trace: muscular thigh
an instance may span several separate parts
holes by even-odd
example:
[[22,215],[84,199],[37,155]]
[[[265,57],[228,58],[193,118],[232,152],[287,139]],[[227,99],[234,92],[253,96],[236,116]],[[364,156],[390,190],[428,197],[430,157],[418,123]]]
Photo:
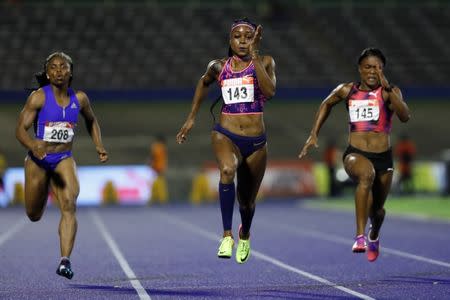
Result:
[[78,178],[76,172],[76,165],[74,160],[71,156],[59,162],[52,176],[51,181],[51,185],[54,192],[59,201],[75,201],[79,193],[79,183]]
[[345,169],[349,176],[353,179],[359,179],[365,177],[375,178],[375,171],[373,165],[369,159],[360,154],[354,153],[349,153],[344,159],[344,165]]
[[393,171],[384,171],[378,173],[374,181],[372,189],[373,199],[374,203],[377,204],[383,204],[387,197],[390,190],[393,176]]
[[236,167],[242,159],[239,151],[236,145],[227,137],[219,132],[213,131],[211,136],[213,149],[215,155],[220,168],[223,168],[225,166],[232,166]]
[[27,157],[25,161],[25,201],[27,208],[35,207],[42,207],[46,202],[48,195],[49,176],[45,170],[41,168],[33,161],[28,157]]
[[251,175],[257,178],[262,178],[265,172],[267,160],[267,146],[263,146],[265,147],[259,149],[253,153],[248,157],[247,157],[245,161]]
[[251,154],[239,167],[237,172],[238,184],[237,188],[239,201],[241,202],[246,200],[251,202],[255,200],[257,194],[265,172],[267,159],[267,150],[266,146]]

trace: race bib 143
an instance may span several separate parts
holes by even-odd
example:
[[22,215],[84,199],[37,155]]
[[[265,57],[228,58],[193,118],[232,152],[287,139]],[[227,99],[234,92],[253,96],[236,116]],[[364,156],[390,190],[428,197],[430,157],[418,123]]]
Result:
[[252,76],[245,76],[240,78],[236,78],[226,79],[222,81],[222,86],[221,88],[222,94],[225,104],[232,104],[250,102],[254,102],[254,80]]

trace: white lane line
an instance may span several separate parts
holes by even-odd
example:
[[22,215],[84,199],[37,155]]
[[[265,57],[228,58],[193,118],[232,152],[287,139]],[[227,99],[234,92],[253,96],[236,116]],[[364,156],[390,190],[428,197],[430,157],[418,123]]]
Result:
[[20,231],[23,226],[29,222],[25,219],[22,219],[16,223],[5,232],[0,235],[0,246],[13,236],[15,234]]
[[[284,263],[276,259],[266,255],[258,251],[252,249],[252,255],[260,259],[275,265],[281,268],[295,273],[308,278],[319,282],[342,291],[349,294],[361,299],[370,300],[374,300],[374,298],[347,288],[336,284],[323,278],[310,273],[306,272]],[[189,230],[197,234],[214,241],[220,241],[217,235],[205,230],[200,227],[168,214],[167,213],[159,212],[162,215],[164,215],[166,221],[172,222],[174,224]]]
[[[353,240],[347,239],[341,237],[328,234],[314,230],[310,230],[295,228],[286,224],[279,224],[281,223],[273,224],[269,224],[264,222],[265,226],[277,227],[284,231],[289,231],[298,234],[312,237],[318,239],[324,240],[347,245],[352,245]],[[445,267],[450,268],[450,263],[433,259],[394,249],[381,246],[381,251],[406,258],[407,258],[427,263]]]
[[450,268],[450,263],[429,258],[409,253],[398,250],[393,249],[384,247],[382,247],[381,250],[382,251],[399,256],[415,260],[437,265],[445,267]]
[[252,254],[257,257],[282,268],[293,272],[308,278],[319,282],[337,289],[361,299],[375,299],[369,296],[336,284],[321,277],[317,276],[313,274],[296,268],[286,264],[276,259],[272,258],[257,251],[252,250]]
[[136,291],[140,299],[150,300],[151,298],[138,279],[136,279],[136,275],[129,265],[124,256],[121,252],[117,244],[114,240],[99,216],[95,211],[89,211],[91,217],[92,217],[93,221],[98,228],[103,237],[116,259],[119,263],[122,269],[127,276],[130,282]]
[[[401,219],[410,221],[431,222],[440,224],[442,223],[446,224],[450,224],[450,220],[443,217],[434,217],[423,214],[417,213],[395,213],[389,212],[389,218]],[[298,202],[296,205],[298,208],[311,210],[316,211],[320,211],[331,212],[329,211],[348,213],[354,213],[354,208],[338,207],[331,207],[329,208],[317,206],[314,204],[307,203],[303,204],[302,201],[304,200],[298,200]]]

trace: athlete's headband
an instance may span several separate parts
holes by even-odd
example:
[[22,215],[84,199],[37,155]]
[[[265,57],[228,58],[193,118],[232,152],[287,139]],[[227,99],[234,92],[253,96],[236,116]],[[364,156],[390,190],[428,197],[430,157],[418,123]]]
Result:
[[240,21],[235,21],[232,25],[230,30],[230,34],[237,26],[246,26],[252,29],[252,30],[256,30],[256,25],[252,23],[242,20],[238,20]]

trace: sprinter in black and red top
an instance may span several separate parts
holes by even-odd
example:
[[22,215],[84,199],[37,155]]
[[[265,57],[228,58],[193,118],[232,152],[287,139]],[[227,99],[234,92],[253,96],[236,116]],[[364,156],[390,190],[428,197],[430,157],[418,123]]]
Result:
[[[363,51],[358,60],[358,66],[361,82],[341,84],[322,102],[316,115],[310,135],[300,153],[299,158],[304,157],[311,146],[318,147],[318,132],[326,120],[333,106],[342,101],[346,102],[349,118],[349,131],[348,147],[343,156],[345,170],[357,184],[355,195],[356,227],[356,235],[355,242],[352,248],[352,252],[367,252],[368,261],[375,261],[379,253],[379,234],[385,215],[384,204],[390,189],[393,175],[393,164],[390,137],[392,117],[394,112],[402,122],[407,122],[410,117],[409,108],[403,100],[402,94],[399,88],[390,84],[383,73],[386,62],[385,55],[377,48],[368,48]],[[365,226],[369,217],[371,222],[366,244]]]

